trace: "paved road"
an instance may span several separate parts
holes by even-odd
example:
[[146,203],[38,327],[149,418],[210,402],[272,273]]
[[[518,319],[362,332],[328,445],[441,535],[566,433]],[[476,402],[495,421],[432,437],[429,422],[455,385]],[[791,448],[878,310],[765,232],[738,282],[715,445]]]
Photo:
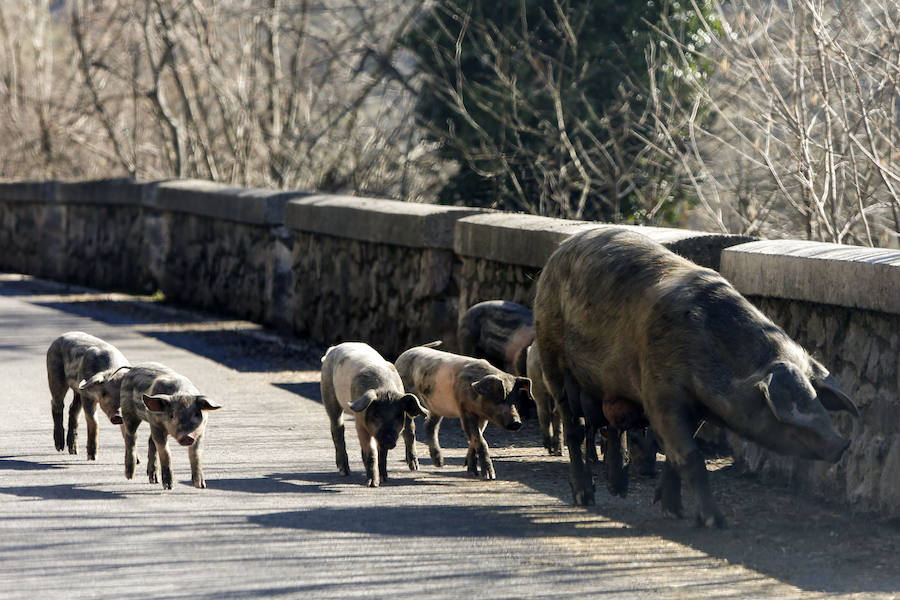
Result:
[[[357,441],[348,427],[352,475],[344,479],[336,473],[327,420],[318,395],[318,348],[243,323],[161,306],[147,299],[107,295],[0,273],[0,575],[0,598],[501,598],[686,598],[855,597],[900,598],[899,525],[851,515],[841,509],[737,474],[722,460],[712,482],[732,527],[725,531],[697,530],[688,523],[663,519],[651,502],[652,482],[636,480],[628,499],[611,499],[598,489],[598,506],[586,510],[570,506],[564,460],[543,455],[533,422],[519,436],[488,429],[499,481],[470,480],[463,474],[463,440],[452,420],[441,431],[449,465],[435,469],[420,444],[421,471],[409,473],[398,450],[389,457],[390,482],[380,489],[363,488]],[[225,407],[210,415],[205,465],[208,490],[191,488],[186,451],[173,446],[174,488],[167,493],[138,474],[132,482],[124,479],[122,441],[117,427],[102,421],[97,461],[54,451],[44,357],[53,338],[68,330],[85,330],[116,344],[133,362],[155,359],[177,369]],[[139,436],[138,454],[145,457],[147,426]]]

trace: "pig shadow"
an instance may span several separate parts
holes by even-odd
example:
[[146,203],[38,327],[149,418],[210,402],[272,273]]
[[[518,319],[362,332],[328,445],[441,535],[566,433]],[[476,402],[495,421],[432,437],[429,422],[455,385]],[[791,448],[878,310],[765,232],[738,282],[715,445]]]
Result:
[[[900,590],[900,565],[895,558],[900,550],[900,523],[853,513],[845,506],[796,491],[786,485],[743,474],[737,467],[730,466],[711,471],[709,476],[714,495],[728,520],[728,530],[712,530],[693,526],[693,497],[683,485],[685,520],[664,517],[653,499],[657,478],[632,476],[627,498],[612,497],[606,490],[602,463],[594,465],[596,505],[580,509],[626,525],[627,529],[614,531],[622,535],[658,536],[747,568],[805,590],[844,593]],[[568,462],[565,458],[545,456],[541,459],[515,460],[494,457],[498,479],[514,481],[571,505],[571,494],[568,484]]]
[[0,470],[8,470],[25,471],[42,470],[61,469],[65,467],[60,465],[38,462],[22,460],[10,457],[0,457]]
[[321,390],[319,382],[299,382],[297,383],[274,383],[273,386],[278,388],[300,396],[306,399],[314,401],[320,404],[322,403]]
[[[328,489],[323,486],[345,483],[347,479],[336,473],[306,473],[302,474],[284,473],[274,473],[261,477],[253,478],[216,479],[207,481],[207,487],[213,489],[259,494],[278,493],[340,493],[336,490]],[[312,483],[294,483],[298,480],[312,481]]]
[[12,495],[27,498],[32,498],[48,500],[106,500],[124,498],[123,494],[108,491],[89,489],[69,484],[58,484],[60,485],[0,487],[0,494]]

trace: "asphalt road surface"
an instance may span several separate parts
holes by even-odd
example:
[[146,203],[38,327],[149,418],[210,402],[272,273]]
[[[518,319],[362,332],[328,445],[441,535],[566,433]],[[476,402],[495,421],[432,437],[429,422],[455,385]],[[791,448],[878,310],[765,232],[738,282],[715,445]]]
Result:
[[[440,435],[448,463],[441,470],[432,466],[424,444],[419,443],[420,471],[407,471],[401,446],[389,455],[389,480],[380,488],[366,489],[355,431],[346,428],[352,474],[340,477],[318,384],[321,347],[247,323],[171,307],[151,299],[107,294],[8,274],[0,278],[0,599],[103,598],[413,598],[420,600],[451,598],[900,598],[900,524],[854,513],[839,505],[801,495],[783,486],[739,475],[726,458],[711,462],[713,489],[730,523],[726,531],[697,530],[690,521],[666,520],[652,501],[653,481],[633,478],[628,498],[610,498],[600,482],[596,508],[571,507],[564,458],[545,456],[534,421],[514,435],[489,426],[485,435],[492,449],[498,481],[467,478],[463,465],[464,441],[456,421],[445,421]],[[209,415],[204,466],[208,489],[192,488],[186,450],[172,443],[174,486],[170,492],[146,480],[147,425],[139,430],[138,454],[143,458],[132,481],[124,479],[122,434],[101,414],[97,461],[85,460],[86,426],[81,418],[79,455],[54,451],[45,362],[46,349],[55,337],[69,330],[87,331],[114,344],[133,362],[159,360],[185,375],[224,407]]]

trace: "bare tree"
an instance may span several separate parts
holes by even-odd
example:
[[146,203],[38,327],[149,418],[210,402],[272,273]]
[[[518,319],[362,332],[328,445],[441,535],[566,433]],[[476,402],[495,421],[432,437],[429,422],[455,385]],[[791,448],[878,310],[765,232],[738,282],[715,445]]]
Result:
[[[405,62],[396,44],[422,0],[392,0],[376,3],[353,0],[141,0],[136,2],[75,0],[53,8],[48,0],[0,8],[0,50],[6,70],[0,99],[10,113],[8,139],[22,140],[23,149],[40,158],[41,168],[21,153],[2,164],[2,176],[80,177],[125,174],[141,178],[196,177],[244,185],[370,194],[421,200],[431,198],[445,176],[433,155],[434,147],[420,138],[412,118],[413,90],[395,75]],[[21,28],[33,31],[34,48],[24,47],[17,33]]]
[[[900,131],[897,123],[900,88],[900,12],[894,0],[861,0],[850,3],[809,0],[768,1],[748,0],[715,4],[715,18],[703,20],[702,45],[678,39],[670,22],[660,29],[662,40],[647,52],[652,72],[658,76],[651,92],[658,115],[651,142],[680,165],[698,195],[706,223],[720,230],[772,236],[798,236],[814,240],[871,245],[896,245],[900,221]],[[663,79],[691,86],[695,101],[685,109],[673,102]],[[690,67],[699,64],[708,65],[705,71]]]

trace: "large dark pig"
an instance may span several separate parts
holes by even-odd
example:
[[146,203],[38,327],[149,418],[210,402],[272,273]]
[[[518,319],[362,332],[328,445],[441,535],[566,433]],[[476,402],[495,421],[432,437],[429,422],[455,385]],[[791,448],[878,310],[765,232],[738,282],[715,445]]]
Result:
[[464,313],[459,324],[457,336],[461,355],[477,358],[483,358],[499,369],[517,376],[526,376],[526,350],[533,341],[535,334],[532,310],[524,306],[510,301],[493,300],[476,303]]
[[[480,467],[483,478],[494,480],[496,476],[483,433],[488,421],[508,430],[517,431],[522,424],[515,404],[523,399],[534,402],[531,396],[531,381],[527,378],[514,376],[498,369],[486,361],[420,346],[403,352],[395,363],[406,390],[417,395],[429,412],[425,424],[427,441],[433,464],[439,467],[444,464],[438,439],[439,427],[443,418],[458,418],[469,441],[466,463],[469,474],[477,477]],[[410,426],[408,435],[404,436],[408,454],[415,456],[414,432]]]
[[602,419],[609,407],[629,403],[641,406],[665,453],[666,462],[658,489],[664,512],[681,516],[680,479],[685,478],[698,501],[697,520],[705,526],[724,526],[724,519],[710,492],[704,461],[693,435],[702,419],[718,424],[779,453],[836,462],[850,443],[833,429],[826,410],[846,410],[857,416],[858,410],[827,370],[743,297],[721,275],[685,260],[639,233],[617,228],[600,228],[575,235],[560,246],[549,259],[539,279],[535,304],[536,337],[546,383],[560,403],[570,458],[570,482],[576,504],[593,503],[593,487],[579,448],[585,427],[572,416],[581,413],[588,422]]
[[201,394],[188,379],[162,364],[149,362],[133,366],[123,377],[120,388],[121,407],[123,422],[121,427],[125,445],[125,475],[129,480],[133,477],[136,460],[134,452],[136,444],[136,432],[142,420],[148,422],[151,429],[148,444],[148,457],[147,472],[150,483],[158,483],[156,459],[158,453],[163,489],[172,489],[171,459],[166,440],[170,435],[181,445],[188,448],[193,486],[200,488],[206,488],[202,467],[202,451],[208,411],[217,409],[221,406]]
[[[428,414],[413,394],[404,393],[403,383],[394,366],[366,343],[346,342],[329,348],[322,360],[321,391],[324,405],[330,420],[338,470],[343,475],[349,475],[349,464],[345,444],[343,418],[344,413],[354,415],[368,487],[377,487],[380,482],[387,479],[387,452],[395,447],[401,433],[407,431],[414,417]],[[407,462],[411,471],[419,467],[416,456],[407,451]],[[376,455],[378,466],[375,470]]]
[[[81,387],[82,383],[95,377],[110,377],[120,369],[129,366],[127,359],[117,348],[101,339],[80,331],[72,331],[61,335],[52,342],[47,352],[46,359],[48,380],[51,396],[51,410],[54,422],[54,441],[56,449],[61,452],[66,445],[70,454],[77,454],[78,412],[84,411],[88,431],[87,450],[87,460],[95,460],[97,447],[97,432],[96,409],[98,405],[113,424],[122,423],[119,411],[118,396],[105,395],[101,390]],[[73,399],[70,405],[68,420],[68,435],[65,434],[63,423],[64,399],[69,388],[73,393]]]

